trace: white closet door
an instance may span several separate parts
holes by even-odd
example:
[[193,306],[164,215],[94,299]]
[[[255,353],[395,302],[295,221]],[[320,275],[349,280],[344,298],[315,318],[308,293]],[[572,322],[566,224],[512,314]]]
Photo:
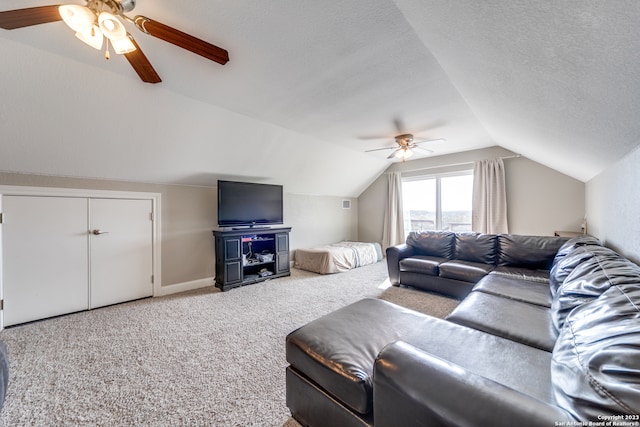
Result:
[[87,309],[89,300],[88,295],[88,267],[87,198],[77,198],[16,196],[3,196],[3,211],[4,215],[2,239],[3,251],[4,323],[7,326],[53,316]]
[[90,228],[91,232],[90,253],[90,307],[94,308],[145,297],[152,296],[153,292],[152,276],[153,266],[152,200],[102,199],[90,199]]

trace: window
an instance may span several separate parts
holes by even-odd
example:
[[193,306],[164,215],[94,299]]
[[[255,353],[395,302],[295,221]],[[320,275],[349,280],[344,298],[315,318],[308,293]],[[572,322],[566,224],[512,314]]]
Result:
[[471,231],[473,176],[472,171],[421,177],[412,177],[403,179],[403,202],[405,235],[412,231],[435,230]]

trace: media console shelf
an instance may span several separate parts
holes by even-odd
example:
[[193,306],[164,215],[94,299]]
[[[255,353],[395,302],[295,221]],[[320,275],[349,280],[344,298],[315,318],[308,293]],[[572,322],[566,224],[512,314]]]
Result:
[[287,228],[248,228],[228,231],[214,230],[216,267],[215,268],[215,286],[224,291],[241,286],[279,277],[290,276],[289,255],[289,234],[291,227]]

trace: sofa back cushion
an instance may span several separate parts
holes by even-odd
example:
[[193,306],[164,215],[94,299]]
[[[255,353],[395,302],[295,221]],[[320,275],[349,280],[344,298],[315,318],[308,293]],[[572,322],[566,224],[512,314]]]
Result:
[[554,297],[558,289],[564,282],[568,276],[572,273],[575,268],[593,257],[599,252],[608,251],[608,249],[597,246],[586,245],[584,246],[576,246],[570,251],[566,251],[561,255],[556,255],[550,274],[550,285],[552,298]]
[[585,246],[576,251],[557,264],[557,266],[562,266],[573,260],[578,261],[564,281],[557,289],[553,296],[551,310],[553,324],[557,330],[561,330],[568,315],[575,309],[580,306],[596,299],[613,286],[640,283],[640,267],[608,248],[602,247]]
[[455,246],[454,255],[455,259],[486,264],[496,265],[497,261],[497,235],[469,232],[460,232],[455,234]]
[[569,238],[564,237],[538,236],[530,236],[503,234],[498,236],[498,265],[550,270],[555,256],[559,249]]
[[637,415],[640,411],[640,283],[610,287],[598,298],[577,308],[567,317],[565,326],[560,333],[552,354],[551,375],[555,398],[559,406],[573,414],[577,420],[598,420],[607,415]]
[[423,232],[411,232],[407,238],[407,244],[415,248],[417,252],[417,254],[422,255],[446,258],[450,260],[453,256],[455,241],[455,233],[448,231],[427,231]]
[[553,265],[554,265],[567,255],[571,253],[578,248],[584,246],[600,246],[601,244],[600,240],[592,236],[586,235],[583,235],[568,239],[560,248],[556,254],[554,258]]

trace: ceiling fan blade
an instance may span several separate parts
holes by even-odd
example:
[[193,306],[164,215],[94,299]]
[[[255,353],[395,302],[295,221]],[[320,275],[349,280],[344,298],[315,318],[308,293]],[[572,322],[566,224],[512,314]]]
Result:
[[387,159],[391,159],[395,157],[396,153],[402,149],[397,149],[393,151],[387,158]]
[[363,140],[375,140],[386,139],[391,140],[394,138],[391,136],[387,136],[389,135],[384,136],[378,135],[379,136],[373,135],[369,135],[367,136],[359,136],[358,139]]
[[155,37],[170,43],[223,65],[227,63],[229,59],[228,53],[226,50],[197,38],[181,31],[143,16],[136,16],[134,19],[136,26],[142,31]]
[[396,117],[396,118],[393,119],[393,121],[396,131],[401,134],[404,133],[404,129],[405,129],[404,125],[401,119]]
[[128,36],[136,48],[134,51],[124,54],[124,55],[141,79],[145,82],[154,84],[162,81],[160,77],[155,70],[132,36],[129,33]]
[[415,149],[426,152],[433,155],[434,151],[417,146],[416,146],[411,149]]
[[431,144],[435,144],[439,143],[446,142],[446,139],[429,139],[431,140],[426,139],[424,140],[414,140],[413,144],[422,144],[426,143]]
[[58,21],[62,19],[58,11],[59,5],[51,5],[47,6],[43,6],[28,8],[12,10],[0,12],[0,27],[9,30],[35,25]]
[[365,150],[365,152],[370,152],[386,150],[397,150],[397,147],[385,147],[383,148],[379,148],[375,149]]

